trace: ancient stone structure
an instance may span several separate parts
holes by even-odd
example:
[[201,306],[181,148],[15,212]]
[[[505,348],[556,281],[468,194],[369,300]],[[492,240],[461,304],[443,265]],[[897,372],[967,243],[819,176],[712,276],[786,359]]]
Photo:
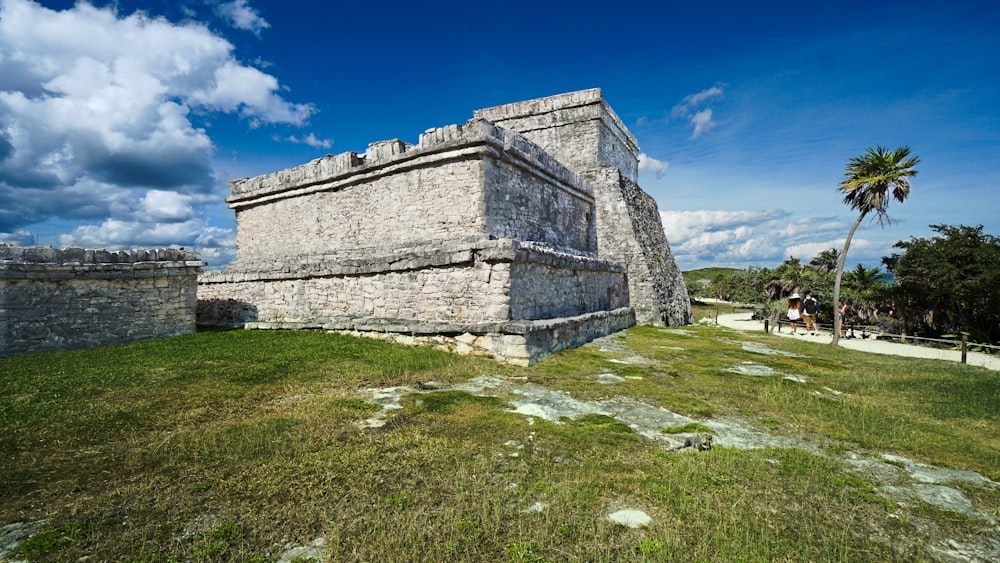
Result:
[[631,302],[640,324],[685,325],[691,322],[690,301],[682,275],[669,249],[656,202],[638,186],[637,141],[603,99],[599,88],[474,111],[475,116],[523,135],[585,179],[593,188],[596,198],[598,251],[601,258],[627,266]]
[[427,130],[415,146],[396,140],[373,143],[365,154],[345,153],[255,178],[232,180],[229,204],[236,211],[238,256],[223,272],[208,272],[199,279],[199,324],[261,328],[321,328],[415,343],[431,344],[466,353],[483,353],[518,364],[530,364],[545,355],[633,325],[637,314],[642,322],[680,324],[691,321],[687,294],[664,237],[655,202],[636,186],[636,142],[596,89],[479,111],[469,123]]
[[0,356],[24,352],[98,346],[193,332],[196,326],[197,277],[205,264],[196,253],[173,249],[119,251],[87,250],[80,248],[53,249],[46,247],[18,247],[0,244]]

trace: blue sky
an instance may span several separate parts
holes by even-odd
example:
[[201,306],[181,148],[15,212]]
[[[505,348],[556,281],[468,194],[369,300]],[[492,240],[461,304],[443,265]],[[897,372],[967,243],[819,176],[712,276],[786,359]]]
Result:
[[226,264],[235,254],[235,215],[224,203],[230,179],[267,173],[329,154],[364,151],[370,142],[397,137],[413,144],[425,129],[470,120],[474,109],[597,86],[638,140],[641,154],[640,185],[658,201],[670,243],[682,270],[711,266],[775,266],[790,255],[807,261],[823,249],[840,247],[854,216],[835,190],[848,160],[871,146],[909,146],[921,159],[908,202],[891,206],[892,226],[864,225],[853,242],[847,264],[878,265],[896,241],[932,235],[929,224],[983,225],[987,233],[1000,234],[1000,6],[986,1],[805,3],[789,1],[637,2],[407,2],[347,3],[319,1],[197,0],[95,2],[0,0],[0,242],[95,248],[181,246],[198,250],[214,267]]

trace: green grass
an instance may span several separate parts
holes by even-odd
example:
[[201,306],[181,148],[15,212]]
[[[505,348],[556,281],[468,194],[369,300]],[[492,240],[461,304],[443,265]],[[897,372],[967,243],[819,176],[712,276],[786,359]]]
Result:
[[[604,352],[594,345],[556,354],[527,369],[430,350],[317,332],[219,331],[91,350],[28,354],[0,359],[0,525],[47,520],[45,529],[20,546],[14,555],[31,561],[102,560],[165,561],[276,561],[288,543],[302,545],[324,537],[329,560],[548,561],[900,560],[928,558],[918,541],[901,554],[892,543],[919,533],[871,479],[849,471],[837,455],[850,451],[899,455],[921,462],[977,471],[1000,480],[1000,377],[982,368],[861,353],[817,344],[694,325],[686,335],[650,327],[631,328],[620,337],[626,352]],[[381,408],[362,399],[363,390],[432,381],[456,385],[478,375],[509,376],[564,391],[580,400],[633,399],[689,416],[700,422],[664,433],[709,431],[702,422],[719,417],[740,417],[761,431],[811,440],[833,456],[792,449],[740,450],[722,447],[699,453],[670,452],[610,416],[595,414],[554,422],[512,413],[506,397],[484,397],[449,389],[406,396],[383,428],[368,429],[358,425]],[[914,513],[960,539],[983,533],[980,520],[921,504]],[[604,515],[623,507],[645,510],[654,520],[646,528],[628,529],[605,520]],[[774,377],[746,377],[725,370],[747,361],[806,378],[804,385]],[[991,488],[960,486],[980,511],[998,515],[1000,494]],[[803,356],[756,355],[741,348],[747,340]],[[604,372],[632,377],[614,385],[601,384],[595,376]],[[646,358],[630,365],[609,361],[619,357]]]

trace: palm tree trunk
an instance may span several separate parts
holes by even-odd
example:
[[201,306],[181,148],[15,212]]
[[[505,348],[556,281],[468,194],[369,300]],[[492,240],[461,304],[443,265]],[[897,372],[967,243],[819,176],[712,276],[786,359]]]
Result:
[[833,299],[834,321],[833,338],[831,344],[835,346],[838,345],[841,326],[841,322],[839,312],[839,304],[841,284],[844,268],[849,247],[857,228],[867,213],[863,211],[858,217],[852,226],[848,234],[837,265],[834,288]]

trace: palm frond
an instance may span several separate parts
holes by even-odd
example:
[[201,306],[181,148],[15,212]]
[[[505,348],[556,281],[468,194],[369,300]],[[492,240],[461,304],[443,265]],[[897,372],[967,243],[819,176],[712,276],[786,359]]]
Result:
[[883,225],[892,221],[887,212],[890,197],[901,203],[908,198],[910,191],[909,178],[918,174],[914,168],[919,162],[919,157],[909,155],[911,150],[907,145],[891,151],[881,146],[867,148],[863,155],[851,158],[845,168],[845,176],[837,189],[844,194],[844,204],[864,215],[874,212],[876,221]]

